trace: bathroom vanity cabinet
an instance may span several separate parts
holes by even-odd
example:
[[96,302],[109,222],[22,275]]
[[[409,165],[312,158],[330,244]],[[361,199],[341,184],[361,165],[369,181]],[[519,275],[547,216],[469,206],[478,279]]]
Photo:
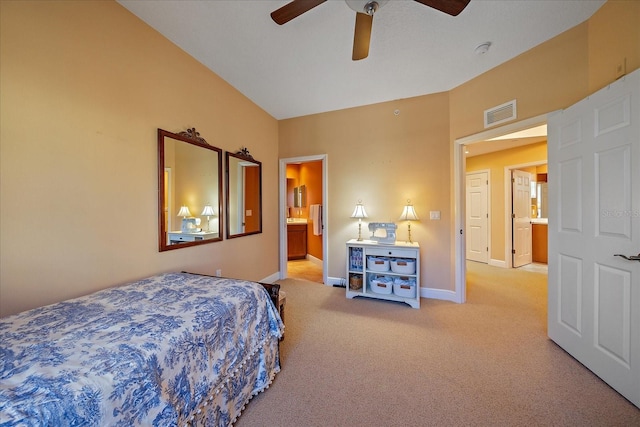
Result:
[[532,261],[534,262],[548,264],[548,223],[539,221],[532,220]]
[[307,254],[307,223],[291,223],[287,225],[287,244],[288,260],[305,259]]
[[400,242],[390,245],[365,240],[361,241],[353,239],[347,242],[347,272],[346,297],[350,299],[359,296],[401,302],[405,303],[414,308],[420,308],[420,249],[418,243]]

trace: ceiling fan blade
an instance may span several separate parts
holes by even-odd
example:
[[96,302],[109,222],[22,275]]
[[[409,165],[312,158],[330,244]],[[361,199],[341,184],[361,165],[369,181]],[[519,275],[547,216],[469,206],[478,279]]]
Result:
[[282,25],[317,6],[325,2],[327,0],[294,0],[271,13],[271,17],[277,24]]
[[368,57],[373,17],[374,16],[357,12],[356,17],[353,47],[352,60],[360,60]]
[[453,16],[456,16],[463,11],[470,1],[471,0],[414,0],[417,2],[422,4],[436,9]]

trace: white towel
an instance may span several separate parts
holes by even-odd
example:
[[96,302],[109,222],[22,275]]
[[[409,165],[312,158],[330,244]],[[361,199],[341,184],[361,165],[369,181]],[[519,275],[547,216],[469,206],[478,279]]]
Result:
[[322,234],[322,205],[318,204],[311,204],[310,207],[310,217],[312,221],[313,225],[313,234],[318,236]]

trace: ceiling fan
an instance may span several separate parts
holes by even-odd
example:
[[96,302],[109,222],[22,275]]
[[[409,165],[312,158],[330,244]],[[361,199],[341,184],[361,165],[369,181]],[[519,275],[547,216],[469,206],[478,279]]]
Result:
[[[388,2],[388,0],[345,0],[348,6],[356,12],[356,17],[352,58],[354,61],[366,58],[368,56],[370,41],[373,18],[374,13]],[[327,0],[293,0],[271,13],[271,17],[277,24],[282,25],[325,2]],[[413,0],[419,3],[436,9],[453,16],[457,16],[466,7],[470,0]]]

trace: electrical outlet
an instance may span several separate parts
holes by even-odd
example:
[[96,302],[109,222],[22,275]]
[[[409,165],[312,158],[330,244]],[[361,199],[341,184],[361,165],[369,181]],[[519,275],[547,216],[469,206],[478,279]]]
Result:
[[626,57],[616,64],[615,71],[615,79],[618,79],[626,75]]
[[222,275],[221,269],[217,269],[215,273],[217,277],[221,277]]

